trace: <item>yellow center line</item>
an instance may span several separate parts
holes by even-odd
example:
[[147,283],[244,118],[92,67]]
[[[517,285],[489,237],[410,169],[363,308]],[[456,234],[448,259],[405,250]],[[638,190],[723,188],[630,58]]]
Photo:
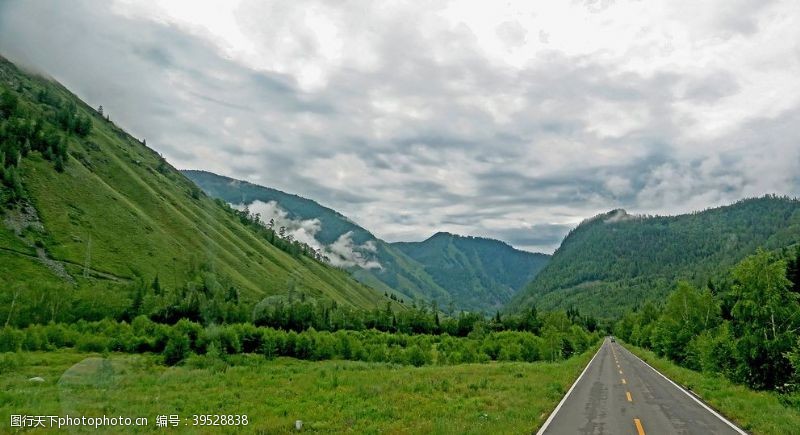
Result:
[[626,384],[626,381],[623,377],[622,380],[622,384]]
[[629,402],[633,402],[632,401],[631,393],[630,392],[626,392],[627,399]]
[[634,421],[638,434],[639,435],[645,435],[645,432],[643,428],[642,424],[640,420],[635,418]]
[[620,375],[624,374],[623,373],[623,371],[621,370],[619,370]]

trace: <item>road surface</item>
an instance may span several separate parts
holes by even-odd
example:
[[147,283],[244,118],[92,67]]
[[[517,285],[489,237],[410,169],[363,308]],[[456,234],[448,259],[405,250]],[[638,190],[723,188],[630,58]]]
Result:
[[632,434],[637,435],[652,434],[741,434],[745,433],[659,373],[618,344],[607,338],[590,363],[540,430],[538,434]]

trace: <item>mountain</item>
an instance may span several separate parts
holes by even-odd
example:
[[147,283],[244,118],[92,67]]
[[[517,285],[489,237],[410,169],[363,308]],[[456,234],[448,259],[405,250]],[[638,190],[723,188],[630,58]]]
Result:
[[510,306],[517,308],[534,305],[541,309],[576,307],[582,312],[604,317],[617,315],[648,300],[662,300],[673,288],[676,280],[685,280],[703,285],[760,247],[768,250],[779,249],[800,242],[800,200],[766,195],[766,197],[743,200],[731,205],[678,216],[634,216],[622,210],[615,210],[584,221],[567,236],[548,264],[536,278],[514,297]]
[[192,170],[180,170],[184,175],[195,183],[211,197],[218,198],[231,204],[251,204],[256,201],[267,203],[274,201],[286,212],[289,220],[319,219],[323,224],[315,235],[317,240],[326,245],[335,242],[343,233],[352,232],[353,243],[362,244],[376,238],[371,233],[350,220],[343,215],[312,200],[270,188],[204,171]]
[[476,311],[491,311],[501,307],[527,282],[534,277],[547,261],[550,256],[519,251],[502,242],[488,239],[438,234],[425,241],[416,243],[388,243],[378,238],[343,215],[314,201],[273,189],[203,171],[185,170],[184,174],[210,195],[232,204],[247,205],[252,212],[260,212],[263,220],[276,219],[278,224],[294,230],[299,238],[312,235],[321,249],[332,251],[329,247],[342,245],[341,240],[346,239],[357,259],[335,255],[341,265],[347,266],[358,280],[379,290],[403,298],[437,302],[442,308],[452,304],[455,308]]
[[434,281],[456,299],[466,304],[473,305],[489,302],[492,306],[499,307],[510,300],[513,295],[527,283],[531,281],[549,261],[549,255],[518,250],[503,242],[486,238],[462,236],[441,232],[422,242],[399,242],[392,245],[422,265],[424,269]]
[[[0,56],[0,220],[0,319],[43,321],[77,312],[80,305],[87,314],[98,306],[117,315],[135,300],[144,305],[166,303],[162,290],[181,291],[174,299],[186,298],[190,306],[210,306],[217,294],[227,294],[225,301],[246,307],[268,296],[291,292],[355,307],[385,306],[386,296],[353,280],[349,274],[304,255],[294,246],[270,243],[264,233],[220,201],[214,200],[141,141],[124,132],[98,110],[89,107],[57,82],[24,72]],[[131,293],[139,282],[154,282],[155,296],[140,288],[138,296]]]

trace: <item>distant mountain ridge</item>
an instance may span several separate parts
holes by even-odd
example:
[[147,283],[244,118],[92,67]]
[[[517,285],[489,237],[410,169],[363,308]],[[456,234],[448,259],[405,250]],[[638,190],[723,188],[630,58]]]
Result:
[[239,180],[205,171],[195,170],[180,170],[183,174],[193,181],[211,197],[219,198],[231,204],[249,204],[256,200],[265,202],[276,201],[289,215],[293,219],[302,219],[317,218],[326,223],[317,234],[317,239],[326,244],[332,243],[342,234],[352,230],[354,241],[360,244],[375,238],[371,233],[340,213],[316,202],[297,195]]
[[501,308],[527,282],[534,277],[549,259],[548,255],[530,253],[518,250],[503,242],[482,238],[437,234],[422,242],[409,242],[389,243],[377,238],[370,232],[336,211],[311,200],[270,188],[203,171],[185,170],[184,174],[209,194],[232,204],[259,205],[266,211],[274,214],[274,209],[262,205],[274,202],[286,213],[288,219],[299,221],[319,220],[320,224],[314,235],[319,242],[325,245],[335,243],[347,232],[359,254],[380,264],[379,268],[351,268],[352,273],[358,280],[379,290],[402,297],[437,302],[442,308],[451,304],[458,309],[489,312]]
[[477,304],[480,300],[493,297],[498,302],[510,300],[516,292],[537,275],[550,259],[548,255],[518,250],[504,242],[492,239],[439,232],[422,242],[397,242],[392,245],[421,264],[434,281],[459,300]]
[[783,248],[800,242],[800,201],[784,197],[766,196],[739,201],[731,205],[678,216],[636,216],[619,209],[587,219],[569,233],[548,264],[524,290],[516,294],[509,306],[511,310],[534,305],[540,309],[567,308],[573,307],[597,316],[606,317],[617,315],[648,300],[662,300],[673,287],[676,280],[686,280],[702,285],[760,247],[770,250]]

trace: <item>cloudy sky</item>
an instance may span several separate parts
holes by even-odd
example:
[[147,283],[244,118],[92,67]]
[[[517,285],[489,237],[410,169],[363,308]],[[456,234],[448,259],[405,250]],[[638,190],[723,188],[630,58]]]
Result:
[[583,218],[621,206],[634,213],[672,214],[710,207],[765,193],[800,195],[800,4],[793,0],[637,1],[600,0],[545,2],[250,1],[31,1],[0,1],[0,54],[51,74],[95,107],[102,104],[111,118],[167,157],[176,167],[204,169],[309,197],[344,213],[386,240],[420,240],[439,230],[499,238],[521,248],[551,252],[566,232]]

